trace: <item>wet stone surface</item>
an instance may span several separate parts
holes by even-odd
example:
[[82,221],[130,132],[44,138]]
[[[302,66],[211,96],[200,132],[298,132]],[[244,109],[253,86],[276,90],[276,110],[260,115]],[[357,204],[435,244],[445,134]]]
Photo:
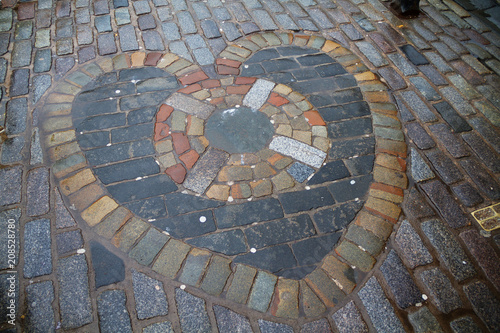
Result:
[[[287,46],[258,51],[246,61],[250,66],[263,68],[258,77],[239,77],[228,79],[211,79],[200,70],[178,80],[188,85],[183,88],[177,79],[167,72],[153,67],[142,67],[108,72],[93,79],[74,76],[85,85],[72,104],[72,116],[78,142],[97,176],[112,197],[139,217],[151,220],[152,224],[173,236],[215,252],[231,255],[232,259],[300,280],[338,243],[340,233],[354,218],[373,178],[369,174],[373,166],[374,145],[368,106],[361,99],[354,77],[346,72],[341,65],[324,53],[294,46]],[[318,209],[328,209],[334,213],[335,228],[328,227],[324,216],[314,214]],[[100,286],[112,283],[99,268],[96,278]],[[315,218],[291,217],[287,215],[310,210]],[[342,147],[328,155],[331,139]],[[290,65],[294,68],[292,81],[283,73]],[[192,37],[189,42],[193,47],[204,46]],[[312,259],[307,253],[314,250],[319,253]],[[280,258],[270,266],[268,258]],[[269,200],[268,196],[279,194],[278,199]],[[308,242],[300,242],[312,236],[316,238]]]
[[258,151],[266,145],[274,134],[274,129],[268,118],[264,114],[246,107],[239,107],[241,108],[223,110],[215,113],[207,120],[206,127],[206,134],[207,138],[214,147],[221,149],[229,153],[253,153]]

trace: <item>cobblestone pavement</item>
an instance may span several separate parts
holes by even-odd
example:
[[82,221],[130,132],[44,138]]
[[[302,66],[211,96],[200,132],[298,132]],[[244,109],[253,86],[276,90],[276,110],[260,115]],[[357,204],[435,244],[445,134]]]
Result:
[[0,331],[6,332],[495,332],[500,326],[500,127],[500,4],[494,0],[421,0],[421,15],[412,19],[400,19],[388,9],[388,2],[376,0],[151,0],[50,0],[26,1],[2,0],[0,12],[0,122],[7,134],[0,147]]

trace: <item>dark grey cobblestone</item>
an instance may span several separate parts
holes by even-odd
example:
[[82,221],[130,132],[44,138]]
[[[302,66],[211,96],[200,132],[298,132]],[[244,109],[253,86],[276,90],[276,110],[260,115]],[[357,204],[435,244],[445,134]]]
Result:
[[339,332],[344,333],[354,332],[365,333],[369,332],[368,328],[362,317],[360,312],[353,301],[350,302],[333,314],[332,317],[336,325]]
[[407,316],[416,333],[433,332],[444,332],[434,315],[431,313],[427,307],[423,307],[417,311],[412,313]]
[[31,332],[55,332],[55,318],[54,311],[52,307],[52,303],[54,300],[54,290],[52,281],[43,281],[45,282],[35,283],[26,287],[26,302],[27,306],[26,313],[26,329]]
[[139,319],[145,319],[168,314],[168,305],[166,296],[163,287],[163,283],[159,281],[149,277],[142,273],[133,270],[132,273],[134,293],[137,315]]
[[437,251],[444,264],[446,265],[452,274],[458,281],[462,281],[475,275],[476,271],[470,260],[458,243],[453,235],[446,228],[442,222],[438,220],[430,220],[422,224],[422,230]]
[[103,246],[95,241],[90,241],[91,249],[92,263],[95,273],[95,287],[97,288],[120,282],[125,279],[125,269],[123,260],[112,253]]
[[62,39],[56,42],[56,51],[57,55],[65,55],[72,54],[73,52],[73,40],[70,38],[65,38],[67,39]]
[[409,109],[414,111],[415,115],[423,122],[433,122],[437,120],[436,116],[416,93],[412,91],[403,91],[400,95],[407,105]]
[[473,308],[476,313],[491,331],[495,331],[500,325],[500,302],[483,282],[478,281],[470,284],[463,287],[464,291],[472,305]]
[[500,185],[478,161],[471,159],[467,159],[465,160],[461,160],[460,164],[462,167],[472,179],[479,188],[484,193],[490,198],[495,200],[500,198]]
[[497,133],[494,127],[487,121],[483,118],[478,117],[469,119],[469,123],[471,124],[475,131],[477,131],[493,148],[497,153],[500,153],[500,138]]
[[411,45],[407,44],[400,47],[401,50],[412,63],[417,66],[421,65],[425,65],[429,63],[427,59]]
[[165,47],[161,38],[160,34],[156,31],[152,31],[148,30],[149,31],[144,31],[142,34],[142,38],[144,42],[145,48],[148,50],[157,51],[161,51],[165,50]]
[[144,328],[142,332],[145,333],[174,333],[174,331],[171,323],[167,321],[163,321],[165,322],[161,322],[153,324],[152,324]]
[[[324,332],[331,332],[332,330],[327,320],[323,318],[315,321],[304,324],[301,328],[301,333],[305,333]],[[364,332],[362,331],[357,331],[360,332]]]
[[432,171],[427,163],[416,149],[411,148],[411,174],[414,181],[419,182],[432,179],[435,177],[435,173]]
[[182,33],[185,34],[197,33],[197,29],[194,21],[190,13],[186,11],[182,11],[177,13],[176,13]]
[[358,294],[368,314],[373,325],[377,331],[394,332],[403,332],[405,331],[400,320],[396,315],[394,309],[389,302],[376,278],[372,276]]
[[221,28],[224,33],[229,41],[233,41],[242,36],[242,35],[234,23],[230,22],[225,22],[221,23]]
[[112,31],[111,23],[111,19],[109,15],[105,15],[103,16],[99,16],[95,17],[94,22],[94,24],[98,32],[100,33]]
[[481,328],[477,325],[471,317],[462,317],[460,318],[455,320],[450,323],[450,325],[454,333],[480,333],[482,332]]
[[424,284],[430,297],[430,301],[443,313],[449,313],[462,306],[462,302],[457,291],[454,288],[448,277],[444,274],[440,268],[435,268],[421,272],[418,275]]
[[126,296],[124,291],[120,290],[109,290],[100,294],[97,299],[97,306],[99,317],[99,326],[101,332],[132,332],[132,329],[128,312],[126,306]]
[[[217,25],[213,20],[205,20],[201,22],[201,26],[206,38],[216,38],[221,37],[221,34]],[[165,32],[165,27],[164,30]]]
[[355,28],[352,24],[342,24],[341,26],[340,24],[340,29],[346,34],[348,38],[354,41],[363,39],[363,37]]
[[439,113],[450,126],[456,134],[457,133],[466,132],[472,130],[472,128],[466,121],[466,120],[461,117],[451,105],[446,102],[441,102],[433,105]]
[[139,0],[141,1],[135,1],[133,2],[133,6],[137,15],[146,14],[151,12],[151,9],[149,5],[148,1],[144,0]]
[[129,8],[119,8],[115,10],[115,16],[116,24],[120,26],[123,25],[131,23],[130,13],[128,9]]
[[85,255],[75,255],[70,257],[58,260],[57,266],[57,275],[59,283],[59,302],[62,327],[65,329],[78,328],[93,321],[92,308],[89,292],[88,277],[87,278],[88,270]]
[[415,268],[415,267],[432,263],[433,259],[430,253],[423,243],[419,235],[407,220],[404,220],[401,225],[397,232],[395,240],[401,250],[402,257],[409,263],[409,268]]
[[430,85],[428,81],[421,77],[418,76],[416,77],[409,78],[410,81],[420,92],[428,101],[437,101],[441,99],[441,97],[434,88]]
[[474,152],[486,166],[490,170],[496,173],[500,172],[500,159],[499,155],[495,152],[482,140],[478,134],[472,132],[468,133],[463,133],[462,137],[471,148]]
[[51,69],[52,59],[52,54],[50,49],[41,49],[43,50],[39,50],[35,53],[34,64],[34,72],[36,73],[47,72]]
[[388,285],[392,292],[396,303],[400,308],[404,309],[414,305],[423,301],[421,293],[419,289],[406,269],[395,251],[392,250],[381,267],[380,268]]
[[78,249],[83,247],[83,239],[80,230],[75,230],[57,234],[56,237],[57,249],[58,255],[62,256],[69,253],[74,252]]
[[77,225],[75,221],[64,204],[58,190],[55,190],[55,198],[56,228],[60,229]]
[[452,191],[463,204],[468,207],[472,207],[483,202],[484,201],[482,197],[475,188],[470,185],[469,183],[465,183],[452,187]]
[[470,223],[468,218],[463,212],[455,200],[448,191],[443,183],[438,180],[434,180],[434,181],[419,185],[434,204],[449,226],[453,228],[458,228],[466,225]]
[[278,333],[293,333],[293,328],[285,324],[277,323],[260,319],[258,321],[261,332]]
[[17,40],[23,40],[28,39],[32,36],[33,28],[33,21],[29,20],[25,21],[23,21],[17,22],[15,26],[14,39]]
[[436,124],[434,125],[430,125],[429,128],[431,131],[445,147],[448,152],[454,157],[457,158],[463,157],[469,155],[469,151],[466,146],[460,138],[452,133],[449,127],[445,124]]
[[135,30],[132,25],[127,25],[119,28],[118,31],[120,42],[120,46],[122,51],[127,51],[138,50],[139,48],[136,35]]
[[0,206],[6,206],[12,204],[19,203],[21,200],[21,185],[23,171],[22,166],[13,166],[15,167],[0,169]]
[[210,322],[206,309],[205,301],[186,292],[186,291],[176,288],[175,293],[175,297],[177,304],[177,310],[182,330],[186,332],[194,332],[207,333],[212,332],[212,328]]
[[432,165],[440,176],[443,181],[447,184],[451,184],[459,181],[463,179],[462,175],[457,167],[450,158],[445,155],[442,151],[438,150],[434,150],[427,153],[426,155]]
[[413,122],[406,125],[407,132],[410,139],[416,144],[418,148],[424,150],[429,149],[435,147],[435,142],[421,125],[417,122]]
[[25,225],[24,240],[24,275],[27,279],[52,273],[52,264],[50,228],[50,220],[46,219],[42,219],[30,222]]
[[302,19],[301,21],[299,18],[298,22],[301,27],[303,30],[314,31],[319,31],[319,30],[314,23],[310,20]]
[[0,83],[4,83],[7,71],[7,60],[3,58],[0,58]]
[[25,145],[25,140],[23,136],[13,137],[8,139],[2,143],[1,148],[1,162],[4,164],[11,164],[17,162],[21,162],[25,154],[21,153]]
[[29,88],[29,78],[30,74],[29,73],[29,69],[17,69],[19,70],[14,70],[12,73],[10,91],[10,95],[14,97],[15,96],[25,95],[28,94]]
[[230,310],[226,308],[221,306],[216,305],[213,307],[218,327],[220,332],[251,332],[252,330],[249,320],[245,317]]
[[40,75],[33,77],[33,82],[32,87],[34,87],[33,92],[33,102],[35,103],[39,101],[40,99],[44,94],[50,87],[52,83],[52,78],[51,76],[47,74],[48,75]]
[[26,211],[29,216],[37,216],[42,215],[48,212],[50,208],[49,197],[49,170],[43,167],[31,170],[28,174],[27,183],[27,207]]
[[382,55],[373,45],[368,42],[357,42],[356,45],[359,49],[361,53],[366,56],[369,61],[376,67],[381,67],[385,65],[389,65],[387,61]]

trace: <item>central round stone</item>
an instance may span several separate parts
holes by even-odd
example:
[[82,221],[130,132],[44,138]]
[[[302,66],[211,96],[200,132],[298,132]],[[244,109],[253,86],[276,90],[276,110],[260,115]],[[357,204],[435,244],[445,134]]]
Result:
[[270,141],[274,134],[274,127],[266,115],[262,112],[245,107],[237,107],[224,110],[219,110],[210,116],[206,123],[205,130],[205,135],[208,139],[211,146],[215,147],[230,153],[254,153],[264,148]]

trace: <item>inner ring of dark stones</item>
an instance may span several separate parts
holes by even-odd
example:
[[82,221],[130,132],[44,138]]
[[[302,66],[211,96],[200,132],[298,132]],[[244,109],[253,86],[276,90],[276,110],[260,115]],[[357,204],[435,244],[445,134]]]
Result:
[[214,112],[206,122],[205,131],[205,135],[209,141],[211,146],[221,149],[229,153],[253,153],[258,151],[265,147],[270,141],[274,134],[274,127],[266,115],[256,110],[253,110],[247,107],[236,107]]

